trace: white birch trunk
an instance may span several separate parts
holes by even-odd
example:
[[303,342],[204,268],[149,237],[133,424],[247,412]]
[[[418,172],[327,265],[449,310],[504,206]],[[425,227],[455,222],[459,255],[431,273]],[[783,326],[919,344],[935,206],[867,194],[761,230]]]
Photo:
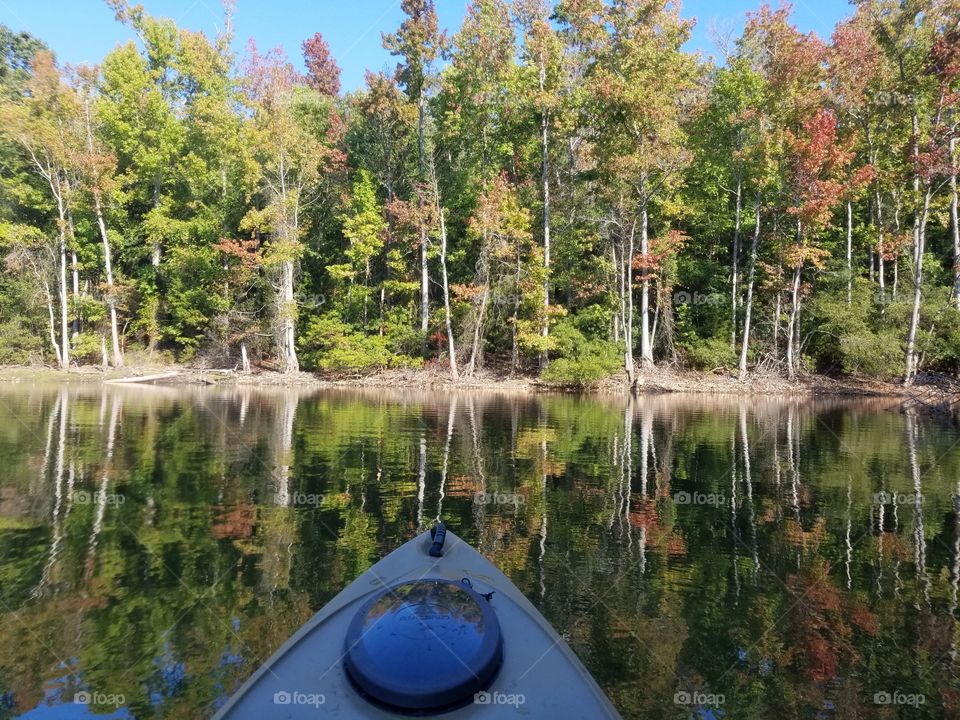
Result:
[[[649,310],[649,274],[648,270],[649,258],[649,246],[648,213],[645,201],[641,216],[641,254],[643,258],[644,267],[642,271],[641,296],[641,365],[645,370],[654,366],[653,355],[650,331]],[[632,258],[632,251],[631,256],[628,260],[628,268]],[[632,291],[631,294],[631,313],[632,317]]]
[[846,230],[846,258],[847,280],[847,306],[851,305],[852,301],[852,284],[853,280],[852,257],[852,238],[853,234],[852,225],[852,203],[849,199],[846,204],[847,225]]
[[746,379],[747,369],[747,360],[750,337],[751,323],[756,262],[761,226],[760,199],[759,194],[756,199],[755,210],[755,225],[750,254],[750,262],[742,337],[738,371],[738,377],[741,382]]
[[738,169],[735,196],[735,219],[733,245],[731,256],[731,349],[735,350],[736,346],[739,270],[740,239],[742,210],[742,172]]
[[953,248],[953,294],[956,307],[960,312],[960,222],[958,222],[958,197],[956,163],[956,137],[951,137],[949,147],[950,151],[951,171],[950,183],[951,199],[950,211],[951,217]]
[[295,373],[299,371],[299,361],[296,353],[294,285],[294,266],[292,260],[286,260],[282,263],[280,288],[278,294],[278,310],[280,314],[280,340],[281,370],[285,373]]
[[440,201],[439,191],[435,171],[431,170],[431,178],[434,194],[435,205],[438,216],[441,242],[440,253],[446,332],[451,375],[454,380],[459,379],[455,341],[452,325],[447,259],[447,237],[444,210]]
[[[549,336],[550,280],[551,256],[549,170],[549,147],[548,142],[549,118],[545,110],[541,115],[541,141],[542,165],[541,172],[543,211],[543,260],[544,264],[543,305],[544,316],[541,334],[546,342]],[[545,81],[545,67],[541,57],[540,72],[540,89],[543,93]],[[545,369],[549,361],[548,353],[545,349],[540,356],[540,362],[541,370]]]
[[67,256],[65,214],[62,200],[58,198],[59,224],[59,241],[60,263],[59,274],[61,322],[61,347],[60,368],[68,371],[70,364],[70,344],[68,318]]

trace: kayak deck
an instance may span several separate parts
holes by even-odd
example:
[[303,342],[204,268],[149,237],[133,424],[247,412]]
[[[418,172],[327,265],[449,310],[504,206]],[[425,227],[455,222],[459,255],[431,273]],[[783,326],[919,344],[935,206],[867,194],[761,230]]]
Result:
[[503,635],[503,665],[487,690],[476,695],[473,702],[434,716],[452,719],[506,716],[537,718],[620,718],[606,696],[563,640],[508,578],[467,543],[447,530],[442,557],[430,557],[431,536],[428,531],[411,540],[371,567],[327,604],[258,669],[214,716],[222,720],[291,720],[316,717],[385,719],[410,716],[369,702],[357,692],[344,670],[344,642],[351,620],[364,603],[385,588],[403,582],[435,577],[457,582],[466,577],[479,594],[494,593],[490,599]]

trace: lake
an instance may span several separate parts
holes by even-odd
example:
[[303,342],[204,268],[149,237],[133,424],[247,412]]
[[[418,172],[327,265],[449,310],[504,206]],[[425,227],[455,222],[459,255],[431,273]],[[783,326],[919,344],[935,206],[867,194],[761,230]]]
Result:
[[960,718],[957,660],[960,563],[960,435],[955,427],[899,410],[894,400],[801,400],[656,396],[635,399],[422,392],[312,391],[18,384],[0,388],[0,718],[206,718],[298,627],[370,564],[440,518],[502,569],[563,635],[626,718]]

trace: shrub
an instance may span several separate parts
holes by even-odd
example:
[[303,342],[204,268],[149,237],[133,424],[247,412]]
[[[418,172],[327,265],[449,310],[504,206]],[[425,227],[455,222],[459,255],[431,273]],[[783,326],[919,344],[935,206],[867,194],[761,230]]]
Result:
[[815,327],[806,350],[814,361],[816,370],[822,372],[858,373],[889,377],[902,373],[904,359],[903,338],[909,311],[908,303],[901,301],[878,306],[875,288],[865,280],[859,279],[854,283],[851,304],[847,305],[845,285],[825,286],[818,297],[809,305],[808,327]]
[[556,324],[552,332],[558,357],[553,359],[540,377],[543,381],[551,384],[585,386],[610,376],[622,366],[621,351],[618,345],[604,340],[596,339],[588,340],[576,326],[574,319],[565,318]]
[[48,341],[44,342],[46,335],[40,336],[25,323],[21,318],[15,317],[0,325],[0,365],[19,364],[26,364],[43,355],[44,351],[52,352]]
[[843,373],[859,373],[883,377],[891,377],[902,373],[904,365],[904,352],[899,338],[895,332],[887,330],[879,332],[865,332],[844,335],[840,339],[839,348]]
[[698,338],[684,342],[680,347],[684,354],[687,364],[696,369],[703,370],[710,370],[718,368],[731,368],[736,366],[738,359],[728,340],[715,337],[709,338]]
[[377,335],[366,335],[344,322],[334,313],[328,313],[311,320],[301,339],[302,356],[305,366],[333,372],[376,370],[391,367],[420,367],[423,359],[396,353],[389,337]]
[[[675,346],[685,365],[693,369],[708,370],[719,368],[734,368],[737,364],[739,358],[730,345],[729,336],[716,333],[702,337],[698,332],[694,316],[696,306],[689,303],[675,305],[676,318],[674,328]],[[703,303],[708,306],[717,304]]]

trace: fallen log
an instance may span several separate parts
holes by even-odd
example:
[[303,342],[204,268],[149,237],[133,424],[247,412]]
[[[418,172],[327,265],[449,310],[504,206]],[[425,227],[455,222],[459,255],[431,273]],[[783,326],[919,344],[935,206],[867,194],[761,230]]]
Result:
[[150,375],[113,379],[105,381],[105,384],[121,384],[142,383],[171,378],[179,375],[179,371],[172,371],[168,372]]

